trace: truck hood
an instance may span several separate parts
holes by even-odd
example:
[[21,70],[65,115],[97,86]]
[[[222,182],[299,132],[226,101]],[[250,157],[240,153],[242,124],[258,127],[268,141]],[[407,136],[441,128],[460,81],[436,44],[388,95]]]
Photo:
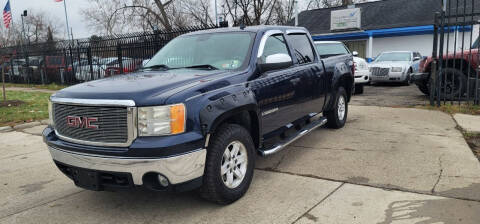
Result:
[[178,69],[164,71],[155,71],[131,73],[126,75],[119,75],[103,79],[87,82],[63,89],[55,94],[55,97],[64,98],[89,99],[134,100],[137,106],[162,105],[171,95],[203,83],[212,81],[229,73],[228,71],[208,70]]

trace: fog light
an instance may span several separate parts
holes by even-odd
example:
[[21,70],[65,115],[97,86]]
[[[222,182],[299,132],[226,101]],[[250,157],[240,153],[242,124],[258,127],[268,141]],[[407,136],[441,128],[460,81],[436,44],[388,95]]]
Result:
[[160,174],[158,176],[158,180],[161,186],[163,187],[167,187],[169,184],[169,180],[168,182],[167,178]]

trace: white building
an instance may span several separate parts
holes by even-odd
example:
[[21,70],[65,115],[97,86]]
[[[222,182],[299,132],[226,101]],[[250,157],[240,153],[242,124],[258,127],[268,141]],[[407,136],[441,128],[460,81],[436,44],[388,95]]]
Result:
[[[434,23],[435,13],[442,11],[442,0],[383,0],[358,4],[347,7],[340,7],[305,11],[299,14],[299,25],[307,28],[312,34],[314,40],[335,40],[345,42],[352,51],[358,51],[360,56],[370,60],[382,52],[399,50],[404,51],[417,51],[426,56],[431,56],[433,49]],[[479,25],[463,27],[452,27],[445,31],[445,46],[449,42],[450,52],[454,49],[456,40],[456,50],[470,49],[470,34],[474,42],[479,35]],[[471,12],[471,1],[474,1],[476,12],[480,7],[480,1],[468,0],[466,12]],[[464,8],[461,4],[458,8],[459,12],[463,12]]]

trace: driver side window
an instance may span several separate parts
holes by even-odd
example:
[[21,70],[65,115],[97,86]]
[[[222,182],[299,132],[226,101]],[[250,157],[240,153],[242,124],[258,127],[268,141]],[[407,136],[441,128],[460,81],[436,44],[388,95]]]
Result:
[[267,40],[265,44],[263,53],[260,59],[262,62],[266,62],[266,58],[269,56],[277,54],[284,54],[289,55],[289,52],[284,38],[283,35],[279,34],[277,35],[273,35],[267,38]]

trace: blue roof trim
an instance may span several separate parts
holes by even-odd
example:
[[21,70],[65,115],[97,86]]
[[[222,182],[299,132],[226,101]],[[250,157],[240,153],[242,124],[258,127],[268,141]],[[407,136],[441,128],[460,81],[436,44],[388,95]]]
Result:
[[[434,30],[433,24],[426,26],[407,27],[397,28],[372,30],[350,33],[346,33],[326,35],[313,36],[314,41],[323,40],[325,41],[330,40],[341,40],[364,39],[368,39],[370,36],[375,37],[385,37],[408,36],[415,35],[432,34]],[[446,28],[445,29],[446,32],[454,32],[455,30],[464,31],[469,31],[473,29],[469,26],[462,27],[458,26]]]

